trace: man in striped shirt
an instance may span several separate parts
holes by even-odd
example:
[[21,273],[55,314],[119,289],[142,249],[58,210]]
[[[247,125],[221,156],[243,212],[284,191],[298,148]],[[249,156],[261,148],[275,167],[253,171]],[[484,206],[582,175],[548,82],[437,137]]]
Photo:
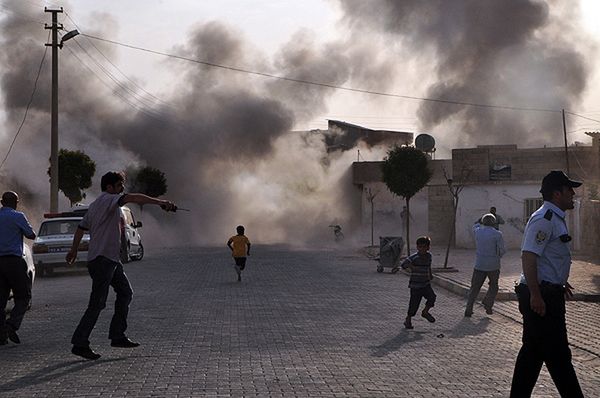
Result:
[[411,318],[416,315],[418,309],[422,298],[426,298],[426,303],[421,315],[430,322],[435,322],[435,318],[428,312],[435,305],[436,296],[431,286],[432,274],[431,270],[432,258],[430,251],[430,238],[424,236],[418,238],[416,242],[417,246],[417,253],[411,255],[402,262],[401,267],[405,269],[409,268],[411,272],[409,283],[410,295],[408,314],[405,320],[404,325],[406,329],[413,329]]

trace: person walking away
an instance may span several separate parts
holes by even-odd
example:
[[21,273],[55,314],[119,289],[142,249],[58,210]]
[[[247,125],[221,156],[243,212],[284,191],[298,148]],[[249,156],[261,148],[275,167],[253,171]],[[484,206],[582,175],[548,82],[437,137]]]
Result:
[[[27,272],[27,265],[23,255],[23,237],[30,239],[35,239],[36,235],[23,212],[16,211],[19,201],[19,196],[14,192],[8,191],[3,193],[1,200],[0,217],[0,307],[1,311],[0,318],[0,345],[7,345],[8,339],[16,344],[20,344],[20,339],[17,333],[19,329],[31,299],[31,284]],[[5,310],[11,289],[13,293],[14,306],[10,313],[8,321]]]
[[487,277],[488,281],[488,290],[483,300],[483,304],[487,314],[491,315],[493,312],[492,308],[498,291],[498,284],[501,264],[500,259],[506,253],[502,232],[494,228],[496,221],[494,214],[488,213],[481,217],[482,223],[477,222],[473,227],[476,244],[476,259],[471,281],[471,285],[468,296],[466,308],[464,313],[465,317],[471,317],[473,313],[473,306],[483,284]]
[[556,170],[546,175],[542,181],[541,192],[544,200],[543,205],[532,214],[525,228],[522,246],[522,262],[523,272],[516,290],[519,302],[519,309],[523,317],[523,327],[522,346],[517,357],[512,381],[510,398],[530,397],[535,386],[543,363],[545,363],[561,397],[578,398],[583,396],[572,362],[572,358],[568,343],[565,313],[565,297],[572,297],[573,288],[568,282],[571,263],[571,257],[569,245],[571,240],[565,220],[565,212],[574,208],[574,188],[581,186],[581,182],[571,180],[564,172]]
[[92,289],[88,306],[71,339],[73,354],[92,360],[98,359],[101,355],[91,350],[89,338],[101,312],[105,308],[110,286],[112,286],[116,293],[115,310],[109,328],[109,338],[113,347],[132,348],[139,346],[139,343],[131,341],[126,335],[128,311],[133,294],[133,290],[120,262],[121,230],[120,224],[121,216],[120,206],[130,203],[159,205],[164,211],[176,211],[177,207],[172,202],[151,197],[138,193],[123,194],[125,179],[124,173],[111,171],[101,177],[101,195],[91,203],[74,236],[72,246],[65,259],[69,265],[75,262],[79,245],[85,231],[89,231],[90,236],[87,267],[92,281]]
[[435,318],[429,313],[430,309],[435,306],[436,296],[431,286],[432,274],[431,268],[432,260],[432,256],[429,251],[431,241],[429,237],[423,236],[418,238],[416,242],[417,248],[417,252],[405,259],[400,266],[404,269],[410,268],[410,278],[409,282],[410,294],[408,313],[404,323],[405,329],[413,329],[412,319],[417,313],[422,298],[426,298],[426,303],[421,315],[431,323],[435,322]]
[[506,223],[505,222],[504,219],[498,214],[497,213],[496,207],[493,207],[493,205],[490,209],[490,214],[494,215],[495,219],[495,222],[493,226],[496,230],[499,230],[499,226]]
[[229,238],[227,245],[230,249],[235,262],[235,268],[238,278],[238,282],[242,281],[241,280],[241,272],[245,269],[247,257],[250,255],[250,250],[251,244],[249,240],[245,235],[245,230],[244,226],[240,225],[236,227],[237,234]]

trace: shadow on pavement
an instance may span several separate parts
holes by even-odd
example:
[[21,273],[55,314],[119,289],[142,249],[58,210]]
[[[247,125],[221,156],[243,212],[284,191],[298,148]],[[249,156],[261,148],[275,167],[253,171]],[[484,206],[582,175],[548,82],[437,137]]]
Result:
[[423,335],[428,333],[424,331],[412,331],[402,330],[399,334],[381,344],[377,346],[372,346],[369,348],[373,349],[373,356],[378,357],[383,357],[387,355],[400,349],[405,344],[421,340],[423,339]]
[[486,332],[488,328],[490,323],[490,319],[486,317],[480,319],[475,321],[471,318],[464,317],[453,329],[449,331],[448,338],[462,338],[468,336],[473,336],[482,334]]
[[107,363],[125,360],[127,358],[115,358],[113,359],[101,359],[94,361],[74,359],[38,369],[34,371],[8,383],[0,384],[0,392],[11,391],[37,384],[45,383],[82,370],[95,366]]

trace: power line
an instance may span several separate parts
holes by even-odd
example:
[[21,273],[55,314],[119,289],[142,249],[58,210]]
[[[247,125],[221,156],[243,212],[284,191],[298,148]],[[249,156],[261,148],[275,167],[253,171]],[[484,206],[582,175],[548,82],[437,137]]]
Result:
[[254,71],[237,67],[218,64],[163,52],[119,42],[83,33],[80,35],[93,39],[141,51],[199,64],[211,67],[259,76],[298,83],[317,86],[367,94],[399,98],[431,102],[486,108],[504,109],[508,110],[537,112],[560,113],[560,110],[539,108],[519,107],[476,103],[461,101],[457,101],[420,97],[381,92],[342,86],[332,84],[299,79],[262,72]]
[[[139,85],[134,80],[129,77],[116,65],[92,42],[87,36],[86,39],[102,57],[120,73],[127,80],[136,87],[151,97],[165,105],[170,106],[169,104],[158,97],[147,91]],[[66,12],[65,13],[66,17],[72,22],[76,29],[81,30],[80,28],[71,16]]]
[[97,79],[109,89],[111,93],[112,93],[131,106],[137,110],[157,120],[164,122],[165,120],[159,116],[143,108],[140,108],[138,105],[131,102],[124,96],[119,93],[114,91],[112,87],[105,81],[89,66],[69,47],[67,46],[67,50],[85,67],[94,75],[95,75]]
[[[145,98],[141,96],[136,92],[121,82],[108,70],[98,61],[78,42],[76,38],[72,39],[76,44],[94,63],[100,70],[102,72],[119,87],[125,91],[131,93],[135,101],[139,101],[143,106],[150,108],[154,107],[154,103],[148,103],[144,102]],[[155,111],[153,112],[160,113]]]
[[579,114],[578,114],[568,111],[565,110],[565,113],[582,118],[588,120],[593,121],[599,123],[600,123],[600,120],[595,119],[583,116]]
[[[5,156],[3,160],[0,164],[0,169],[2,168],[11,152],[15,142],[25,122],[37,88],[37,84],[40,76],[43,65],[47,52],[48,47],[45,47],[44,53],[39,66],[37,75],[35,79],[33,89],[23,117],[23,119],[13,139]],[[49,31],[48,40],[50,39],[50,33]]]

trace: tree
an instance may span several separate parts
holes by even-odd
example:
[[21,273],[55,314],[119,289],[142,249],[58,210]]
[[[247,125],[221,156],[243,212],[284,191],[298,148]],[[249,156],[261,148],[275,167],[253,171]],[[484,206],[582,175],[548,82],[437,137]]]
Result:
[[[433,172],[429,169],[427,156],[420,150],[414,147],[404,146],[396,146],[389,150],[382,166],[383,179],[389,190],[394,194],[403,197],[406,202],[406,207],[407,215],[410,215],[410,199],[428,183],[432,176]],[[410,255],[410,217],[406,216],[406,231],[407,254]]]
[[[72,151],[65,149],[60,149],[58,159],[59,174],[58,185],[59,190],[69,199],[71,206],[83,200],[86,196],[84,190],[88,188],[92,185],[92,178],[96,170],[96,164],[91,158],[82,151]],[[52,168],[48,167],[48,175],[50,176]]]
[[372,192],[371,188],[366,188],[365,191],[367,196],[367,200],[369,201],[371,208],[371,246],[375,245],[374,244],[374,200],[377,195],[380,191]]
[[131,192],[137,192],[145,194],[152,197],[158,197],[166,193],[168,187],[165,175],[163,172],[158,169],[148,166],[146,166],[141,168],[128,171],[129,181],[129,188]]
[[465,165],[461,168],[458,182],[453,180],[448,174],[447,169],[442,168],[444,177],[446,178],[448,189],[453,199],[453,212],[451,228],[447,245],[443,268],[447,268],[450,248],[454,237],[456,226],[456,216],[460,194],[464,188],[464,183],[468,181],[473,169]]

